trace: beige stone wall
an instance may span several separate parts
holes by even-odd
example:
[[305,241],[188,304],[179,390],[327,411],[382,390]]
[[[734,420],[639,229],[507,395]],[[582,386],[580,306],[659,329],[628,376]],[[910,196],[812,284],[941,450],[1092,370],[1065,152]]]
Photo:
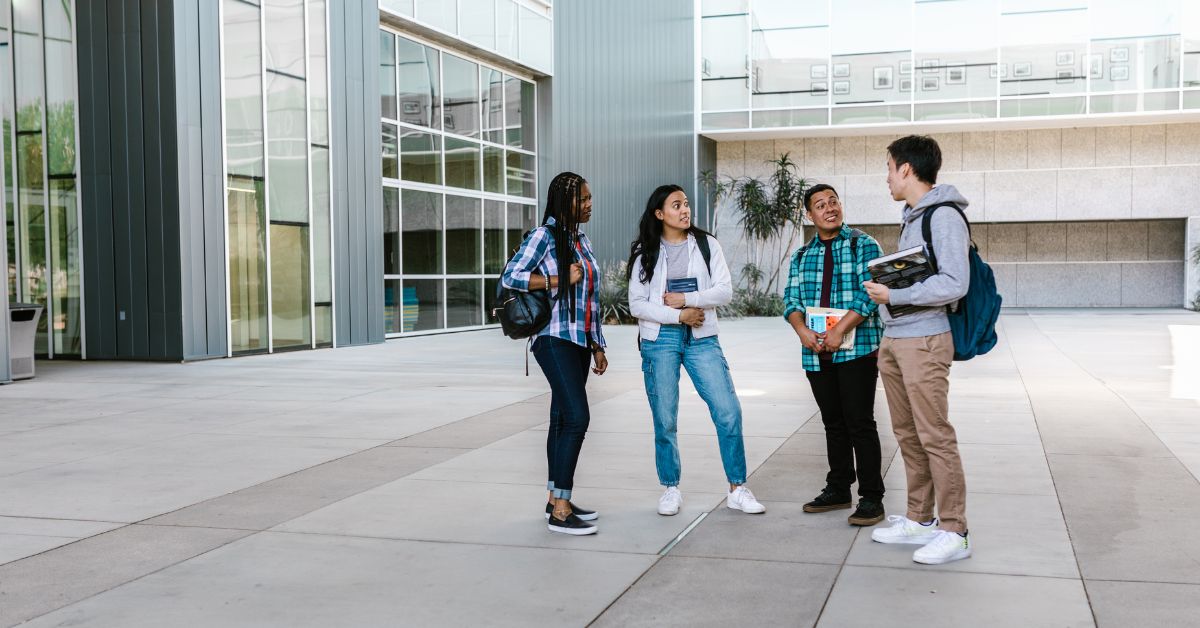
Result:
[[[1021,292],[1021,277],[1025,278],[1024,298],[1008,300],[1013,305],[1122,305],[1148,294],[1162,294],[1154,302],[1181,303],[1184,290],[1183,247],[1186,217],[1200,215],[1200,123],[933,134],[944,152],[940,183],[954,184],[969,200],[968,215],[976,226],[977,240],[990,263],[1012,266],[999,271],[1012,278],[1014,296]],[[787,151],[809,183],[827,182],[837,188],[846,206],[847,222],[881,229],[881,246],[894,251],[894,236],[883,235],[899,221],[900,203],[891,200],[886,187],[886,145],[904,133],[876,136],[718,142],[718,174],[723,177],[767,177],[772,170],[767,161]],[[1038,278],[1060,272],[1066,284],[1080,262],[1116,263],[1105,275],[1127,276],[1129,298],[1120,298],[1121,282],[1114,288],[1117,297],[1098,298],[1080,291],[1065,295],[1056,281],[1036,286]],[[726,200],[718,228],[735,272],[751,255],[736,226],[736,218]],[[770,246],[780,254],[786,247],[786,241]],[[1059,264],[1055,267],[1033,268],[1030,264]]]

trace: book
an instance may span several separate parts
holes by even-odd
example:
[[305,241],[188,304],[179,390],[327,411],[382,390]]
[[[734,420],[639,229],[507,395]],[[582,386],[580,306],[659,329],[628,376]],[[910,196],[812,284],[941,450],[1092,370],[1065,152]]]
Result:
[[698,291],[698,283],[697,278],[689,277],[690,278],[670,279],[666,283],[667,292],[682,293],[694,292]]
[[[929,261],[923,245],[920,245],[871,260],[867,265],[873,280],[892,289],[904,289],[922,281],[936,273]],[[908,305],[895,306],[887,305],[887,311],[893,317],[900,317],[920,309],[920,306]]]
[[[822,334],[836,325],[844,317],[848,314],[848,310],[844,309],[813,307],[807,307],[805,311],[805,321],[810,330]],[[848,350],[853,348],[856,330],[852,327],[844,336],[839,350]]]

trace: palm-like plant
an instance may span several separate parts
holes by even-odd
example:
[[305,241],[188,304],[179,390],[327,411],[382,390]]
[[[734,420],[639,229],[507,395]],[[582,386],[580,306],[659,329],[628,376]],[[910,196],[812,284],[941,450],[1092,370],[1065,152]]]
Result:
[[[736,207],[740,216],[739,223],[752,245],[752,264],[760,270],[768,245],[772,240],[781,239],[785,231],[790,229],[787,245],[782,248],[782,256],[775,266],[765,287],[767,291],[773,291],[779,277],[779,269],[789,254],[801,229],[801,216],[800,205],[803,192],[808,186],[807,182],[796,174],[797,167],[787,152],[769,162],[775,167],[767,183],[753,177],[740,179],[735,182]],[[759,281],[752,281],[743,273],[751,290],[757,290]],[[761,269],[757,275],[760,281],[764,276]]]

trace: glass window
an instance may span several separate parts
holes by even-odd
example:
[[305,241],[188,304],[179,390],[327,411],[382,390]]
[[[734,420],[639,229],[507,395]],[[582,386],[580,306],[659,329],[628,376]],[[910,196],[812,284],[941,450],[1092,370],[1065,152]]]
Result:
[[536,227],[537,221],[536,208],[531,205],[508,203],[507,208],[507,251],[514,251],[519,248],[526,232]]
[[[27,301],[47,305],[48,278],[47,237],[47,224],[43,188],[44,182],[42,162],[42,139],[40,133],[30,133],[17,136],[17,154],[18,202],[21,225],[18,236],[19,266],[22,270],[23,296]],[[47,322],[48,313],[40,319],[35,351],[40,354],[48,353]]]
[[331,228],[329,178],[329,149],[315,146],[311,148],[313,216],[312,229],[315,277],[314,282],[315,289],[314,303],[332,302]]
[[331,304],[319,304],[314,307],[314,315],[316,331],[316,336],[315,340],[318,347],[328,347],[333,345],[333,313]]
[[444,329],[444,312],[443,279],[408,279],[403,281],[402,301],[403,305],[403,330],[407,332]]
[[516,196],[536,197],[535,177],[536,171],[536,159],[531,155],[509,150],[507,154],[507,184],[508,194]]
[[816,109],[805,109],[758,111],[753,112],[753,127],[758,128],[804,126],[826,125],[828,121],[828,111],[825,107]]
[[508,146],[520,147],[529,150],[535,150],[534,139],[535,109],[533,84],[510,76],[506,76],[505,83],[505,107]]
[[304,25],[305,21],[303,0],[263,0],[266,37],[266,68],[301,78],[305,77],[305,50],[304,46],[305,34]]
[[45,44],[47,78],[46,86],[47,96],[46,125],[49,174],[54,175],[67,175],[75,173],[75,129],[76,107],[75,82],[76,72],[73,46],[70,42],[47,40]]
[[518,58],[518,9],[514,0],[497,0],[496,6],[497,10],[497,51],[501,54],[511,58]]
[[[230,297],[231,341],[234,352],[267,350],[267,290],[265,276],[266,256],[262,181],[230,176],[227,191],[229,249],[228,253]],[[233,0],[227,0],[227,4],[241,4]]]
[[413,16],[414,8],[414,0],[379,0],[379,8],[387,10],[399,14],[409,16]]
[[1181,25],[1184,56],[1184,66],[1183,83],[1184,87],[1200,87],[1200,3],[1190,2],[1182,2]]
[[1182,55],[1180,37],[1164,36],[1112,39],[1092,42],[1092,51],[1086,60],[1086,70],[1091,80],[1091,90],[1100,92],[1115,91],[1177,88],[1179,84],[1180,67]]
[[397,37],[397,58],[399,82],[399,120],[411,124],[441,129],[440,66],[437,50],[401,37]]
[[505,205],[502,201],[490,200],[484,200],[484,273],[494,275],[502,273],[508,258],[505,242]]
[[308,0],[309,30],[309,73],[308,80],[311,141],[316,144],[329,145],[328,125],[328,84],[326,38],[326,0]]
[[747,7],[747,0],[702,0],[701,7],[701,13],[703,16],[746,13]]
[[381,144],[382,158],[382,177],[387,178],[395,179],[399,178],[399,144],[398,129],[396,125],[386,123],[382,123],[382,140]]
[[304,81],[267,71],[268,160],[269,214],[271,221],[287,221],[307,224],[309,220],[308,200],[308,153],[306,107]]
[[270,224],[270,242],[273,342],[275,348],[306,347],[311,346],[311,311],[308,228],[303,226],[276,224]]
[[462,0],[460,7],[460,34],[463,39],[474,43],[486,49],[496,49],[496,11],[495,0]]
[[447,136],[445,140],[445,152],[446,186],[478,190],[480,186],[480,144]]
[[[921,69],[913,83],[912,93],[916,100],[994,99],[997,93],[997,75],[996,64],[998,40],[995,22],[996,8],[994,0],[956,0],[951,2],[917,3],[915,19],[921,31],[939,33],[939,37],[919,37],[914,40],[915,66]],[[901,78],[912,78],[911,74]]]
[[404,128],[400,137],[401,158],[401,175],[404,180],[424,183],[441,184],[441,136]]
[[400,260],[401,241],[400,224],[400,190],[396,188],[384,187],[383,192],[384,232],[383,236],[384,250],[384,275],[397,275],[401,273]]
[[706,17],[701,19],[702,55],[702,75],[706,78],[747,77],[748,20],[744,13],[719,17]]
[[225,58],[224,86],[227,169],[229,174],[263,178],[263,125],[259,10],[236,0],[226,0],[224,6],[224,22],[223,47]]
[[17,131],[40,131],[42,123],[43,89],[43,59],[42,44],[37,34],[26,34],[16,30],[13,45],[15,61],[17,112]]
[[446,253],[448,274],[478,274],[482,272],[481,263],[482,258],[481,249],[481,199],[471,198],[452,195],[446,195]]
[[552,67],[554,38],[551,20],[523,7],[520,10],[520,22],[519,55],[522,62],[530,66],[548,70]]
[[[393,119],[399,119],[397,114],[398,106],[396,67],[396,37],[385,31],[380,31],[380,61],[379,80],[381,100],[381,115],[386,118]],[[412,122],[406,118],[405,122]]]
[[448,2],[444,0],[416,0],[416,19],[436,28],[451,34],[457,34],[456,14],[457,10],[457,2]]
[[55,355],[81,355],[81,302],[79,252],[79,231],[75,179],[52,179],[50,183],[50,221],[54,276],[51,285],[54,319],[51,323],[51,332],[54,340],[53,351]]
[[445,132],[477,138],[480,134],[480,94],[478,65],[447,53],[443,58],[444,62],[443,72],[444,90],[444,128]]
[[42,2],[38,0],[16,0],[12,3],[13,15],[13,22],[14,30],[19,32],[36,33],[41,32],[42,18]]
[[413,275],[442,273],[443,213],[441,194],[407,189],[402,191],[401,202],[401,223],[403,231],[402,245],[403,273]]
[[[1023,13],[1002,13],[1000,17],[1000,96],[1044,94],[1050,95],[1083,92],[1086,85],[1086,76],[1082,71],[1087,45],[1087,9],[1083,8]],[[1039,108],[1035,105],[1029,105],[1033,111]],[[1014,107],[1007,110],[1019,110],[1023,107]]]
[[[402,297],[403,291],[402,281],[398,279],[384,279],[384,318],[386,334],[396,334],[405,330],[405,322],[406,306]],[[414,325],[415,323],[416,303],[412,307]]]
[[706,113],[702,115],[702,129],[709,130],[745,128],[749,125],[748,112],[736,112],[732,113]]
[[[703,110],[747,109],[748,105],[748,94],[747,81],[744,77],[730,79],[704,79],[701,84],[701,98]],[[806,99],[811,96],[807,87],[808,82],[804,81],[806,89],[787,94],[791,98],[801,98]],[[775,94],[773,99],[767,102],[778,102],[785,101]],[[757,105],[759,96],[755,94],[755,101]],[[803,104],[821,104],[819,100],[814,103]]]
[[482,279],[449,279],[447,283],[447,295],[446,312],[448,328],[475,326],[482,324]]
[[[832,80],[829,74],[828,62],[829,48],[829,29],[825,25],[781,30],[754,31],[752,35],[753,73],[752,82],[754,107],[810,106],[823,103]],[[732,80],[705,80],[702,86],[731,92],[728,97],[736,99],[732,106],[720,106],[718,94],[705,91],[703,97],[705,110],[744,108],[746,100],[745,83]]]
[[503,74],[498,70],[482,67],[481,71],[482,103],[484,131],[484,140],[504,144],[504,118],[503,109],[504,93]]
[[504,150],[500,148],[491,146],[483,146],[483,167],[484,191],[504,194],[505,189],[505,175]]

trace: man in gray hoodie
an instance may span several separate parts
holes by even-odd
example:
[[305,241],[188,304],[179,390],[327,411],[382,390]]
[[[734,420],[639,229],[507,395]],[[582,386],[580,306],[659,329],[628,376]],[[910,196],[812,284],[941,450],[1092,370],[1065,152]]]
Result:
[[[905,465],[908,494],[906,517],[890,516],[891,527],[874,529],[872,537],[876,542],[919,544],[912,560],[926,564],[942,564],[971,556],[965,510],[966,490],[955,430],[948,418],[948,376],[955,349],[946,310],[966,295],[969,285],[969,230],[963,218],[952,207],[934,207],[945,202],[965,209],[969,202],[951,185],[935,185],[942,160],[939,145],[928,136],[905,136],[888,145],[888,186],[894,200],[905,202],[898,251],[925,244],[921,222],[926,211],[932,211],[931,240],[938,264],[936,274],[906,289],[892,289],[869,280],[863,284],[872,300],[884,306],[879,309],[885,328],[878,360],[893,427]],[[893,318],[887,305],[912,305],[920,308]]]

